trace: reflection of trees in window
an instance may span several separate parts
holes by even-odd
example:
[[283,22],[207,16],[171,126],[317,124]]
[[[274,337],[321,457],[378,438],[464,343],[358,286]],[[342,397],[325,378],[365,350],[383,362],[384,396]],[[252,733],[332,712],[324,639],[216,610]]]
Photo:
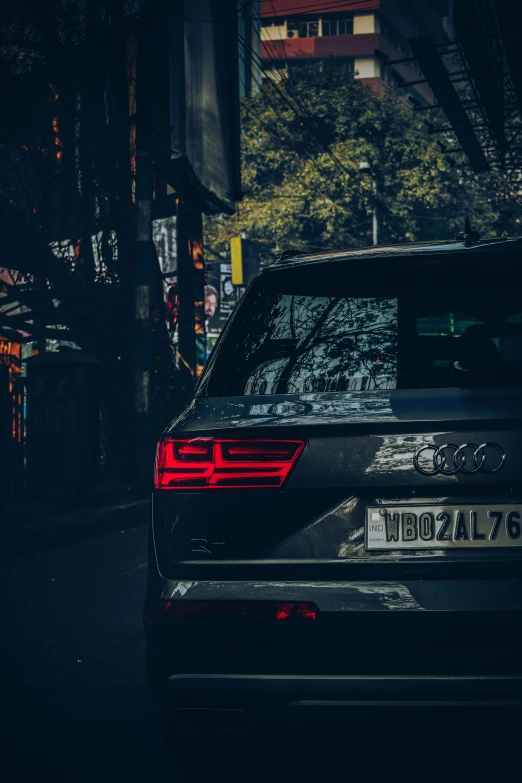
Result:
[[249,346],[247,363],[251,368],[244,379],[244,394],[295,393],[395,388],[397,375],[397,300],[379,299],[354,299],[284,295],[280,297],[271,310],[269,331],[261,345]]

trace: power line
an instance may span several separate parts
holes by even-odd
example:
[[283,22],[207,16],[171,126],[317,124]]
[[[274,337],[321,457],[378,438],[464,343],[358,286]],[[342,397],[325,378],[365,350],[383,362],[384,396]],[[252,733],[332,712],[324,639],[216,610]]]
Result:
[[[321,199],[326,199],[336,211],[343,211],[343,208],[338,204],[327,194],[318,189],[313,185],[309,185],[309,190],[313,190]],[[246,101],[243,105],[245,109],[253,119],[260,123],[264,130],[279,141],[281,141],[281,137],[272,130],[268,128],[264,123],[260,122],[259,117],[250,110]],[[259,92],[266,106],[277,112],[277,108],[271,102],[265,92]],[[313,159],[309,158],[309,162],[322,179],[327,179],[325,172],[320,169]],[[349,231],[345,229],[347,235],[357,244],[358,239],[349,232],[358,229],[363,223],[352,224]],[[289,175],[290,180],[298,180],[297,175]],[[243,45],[244,52],[251,52]],[[244,82],[240,76],[241,81],[244,87]],[[306,200],[307,196],[305,195],[302,197]],[[366,219],[363,224],[369,221]],[[236,236],[239,234],[235,234],[231,236]]]
[[[325,11],[351,11],[352,9],[359,10],[378,11],[382,8],[399,5],[400,0],[390,0],[387,2],[382,2],[378,5],[369,6],[370,0],[353,0],[348,9],[345,2],[339,2],[339,0],[334,0],[336,2],[318,3],[316,8],[302,5],[285,9],[283,12],[274,17],[271,13],[261,13],[256,17],[251,17],[256,20],[260,20],[274,18],[284,18],[289,15],[302,16],[312,14],[319,14]],[[422,0],[409,0],[410,3],[420,2]]]
[[[290,92],[294,99],[299,102],[299,99],[295,92],[292,88],[290,77],[290,66],[282,36],[281,30],[279,27],[279,39],[282,45],[281,47],[282,49],[288,75],[286,85],[288,92]],[[268,42],[265,42],[265,47],[270,59],[273,63],[274,61],[270,54],[269,47],[267,46]],[[271,5],[275,17],[275,11],[274,0],[270,0]],[[252,26],[254,24],[252,21]]]
[[[310,133],[317,139],[326,150],[335,163],[350,177],[353,175],[348,171],[341,162],[330,149],[327,143],[320,137],[318,133],[311,129],[307,128]],[[276,84],[271,80],[272,85],[298,118],[299,118],[303,124],[307,118],[302,116],[295,108],[282,92],[278,88]],[[379,198],[378,205],[391,216],[390,210],[384,202]],[[290,79],[286,79],[287,86],[290,86]],[[262,64],[261,63],[261,68],[264,74],[266,72]],[[295,99],[298,100],[298,97],[293,93]],[[274,62],[269,54],[270,59]]]
[[[343,248],[335,248],[323,245],[317,245],[309,243],[305,240],[298,239],[293,242],[293,245],[300,245],[319,250],[337,252],[342,252]],[[247,239],[257,242],[276,245],[279,244],[291,244],[282,237],[270,239],[254,236],[249,234]],[[243,227],[242,229],[226,236],[221,241],[228,241],[233,238],[240,236],[245,229]],[[367,218],[367,219],[356,224],[353,228],[360,228],[363,226],[371,223],[372,218]],[[224,263],[227,263],[227,259],[220,256],[220,260]],[[216,250],[212,250],[212,255],[218,255]],[[365,247],[364,245],[360,245],[360,247]]]
[[[259,94],[266,106],[272,109],[277,115],[279,108],[270,101],[266,92],[262,90]],[[311,158],[308,158],[309,162],[315,170],[319,173],[322,178],[326,179],[327,177],[326,173],[319,168],[315,161]],[[275,137],[281,142],[281,137],[276,135],[273,131],[269,130],[262,122],[261,124],[266,132]],[[252,112],[245,103],[244,105],[246,110],[256,121],[259,121],[259,117]],[[249,52],[244,43],[242,43],[245,53]],[[334,201],[329,197],[327,197],[336,208],[337,206]],[[290,106],[291,109],[296,116],[298,115],[294,108]],[[317,191],[323,199],[326,194]],[[244,87],[243,79],[241,81]],[[303,125],[303,121],[301,118],[301,122]],[[308,129],[311,134],[313,132]],[[295,153],[295,149],[291,150]]]
[[[282,36],[281,30],[279,27],[279,40],[281,43],[281,49],[282,49],[287,71],[288,75],[287,82],[287,88],[294,98],[294,99],[299,100],[295,93],[293,89],[291,89],[290,72],[290,66],[286,51],[286,48],[283,42],[284,40]],[[268,44],[268,41],[264,41],[265,48],[272,63],[274,63],[274,58],[271,56]],[[272,8],[275,14],[274,0],[270,0]]]
[[[333,0],[330,2],[318,3],[316,8],[304,5],[296,6],[285,9],[284,12],[277,14],[273,8],[273,14],[260,12],[259,19],[283,17],[287,15],[293,15],[293,11],[302,11],[294,15],[304,15],[319,13],[323,11],[338,10],[344,10],[349,12],[353,7],[359,9],[362,7],[373,11],[379,8],[375,0],[373,6],[369,6],[372,0],[353,0],[347,9],[347,2],[340,2],[340,0]],[[396,4],[395,2],[390,4]]]
[[[283,53],[287,68],[289,68],[289,64],[286,52],[286,49],[284,45],[282,45]],[[270,0],[271,4],[271,6],[274,12],[275,17],[275,13],[274,0]],[[281,30],[279,27],[279,31],[280,41],[282,42],[283,40]]]
[[[329,146],[317,129],[312,126],[310,119],[300,113],[299,109],[294,106],[288,96],[282,91],[281,91],[276,83],[272,81],[273,87],[287,105],[301,122],[308,125],[307,129],[321,145],[334,162],[346,175],[351,176],[351,173],[347,170],[339,159],[332,151]],[[248,50],[245,42],[240,35],[239,38],[242,43],[245,54]],[[266,76],[266,70],[263,65],[261,58],[258,58],[261,64],[261,70]],[[273,58],[269,55],[270,59],[274,62]]]
[[[279,141],[282,141],[281,136],[278,135],[259,120],[258,116],[253,113],[245,102],[244,107],[248,114],[255,120],[260,123],[264,130]],[[315,191],[321,198],[325,198],[337,209],[342,209],[333,200],[330,196],[319,190],[312,185],[310,189]],[[266,106],[277,113],[278,109],[268,98],[265,92],[260,94]],[[309,162],[321,177],[326,180],[327,176],[325,172],[320,169],[314,160],[310,158]],[[291,175],[291,179],[297,179],[297,175]],[[290,147],[291,151],[294,152],[296,151]],[[244,87],[244,85],[242,78],[241,81]]]
[[[305,126],[305,120],[286,97],[277,87],[275,83],[271,81],[272,86],[274,87],[276,91],[293,112],[295,116],[301,120],[301,124],[304,125],[308,132],[317,139],[317,134]],[[267,100],[272,109],[277,112],[278,108],[273,105],[268,99],[267,92],[265,91],[260,91],[260,94],[265,102],[266,104]],[[338,162],[343,172],[347,174],[351,177],[352,175],[335,157],[328,148],[331,157],[333,157],[334,162]],[[318,167],[313,159],[309,158],[309,161],[313,167],[317,170],[321,177],[325,177],[325,174]],[[252,54],[251,50],[248,49],[243,39],[239,36],[240,42],[246,55],[247,54]],[[390,213],[389,208],[379,198],[379,204],[386,212]],[[342,209],[337,206],[333,200],[329,198],[329,201],[338,209]],[[265,74],[266,71],[261,63],[261,69]],[[358,241],[352,235],[348,234],[354,241]],[[325,143],[323,140],[319,139],[323,147]],[[321,197],[324,198],[324,194],[320,193]],[[352,228],[356,228],[358,226],[352,226]]]
[[[271,83],[275,90],[289,108],[305,127],[322,145],[327,147],[327,151],[332,158],[333,154],[324,139],[318,138],[317,133],[311,128],[307,117],[303,117],[301,113],[284,94],[278,87],[276,83],[271,80]],[[385,206],[381,200],[381,206],[385,208],[387,215],[390,220],[396,219],[407,220],[441,220],[447,222],[448,217],[423,216],[414,214],[406,215],[398,215]],[[268,97],[267,91],[260,91],[259,94],[266,106],[268,106],[277,113],[279,108],[270,101]],[[351,176],[352,175],[334,155],[333,158],[334,162],[340,166],[343,172]],[[325,172],[320,170],[312,159],[309,159],[311,164],[323,179]],[[252,55],[251,49],[247,49],[244,39],[239,38],[245,53]],[[245,103],[244,105],[247,112],[259,123],[259,117],[252,112]],[[279,198],[283,200],[298,200],[298,197],[294,198],[286,196],[276,196],[269,198]],[[277,135],[265,125],[260,123],[266,132],[275,137]],[[328,197],[328,199],[336,209],[341,209],[333,200]],[[363,223],[354,225],[352,223],[351,229],[357,229]],[[261,70],[266,75],[266,70],[261,61]],[[297,94],[293,93],[294,100],[298,100]],[[325,194],[317,191],[323,199]],[[287,78],[286,83],[289,88],[289,80]],[[278,140],[281,140],[281,136],[277,136]]]

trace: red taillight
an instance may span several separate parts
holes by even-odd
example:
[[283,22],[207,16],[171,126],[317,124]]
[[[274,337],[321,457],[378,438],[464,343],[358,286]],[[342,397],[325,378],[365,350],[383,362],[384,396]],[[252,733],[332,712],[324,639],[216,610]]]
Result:
[[207,438],[183,439],[163,438],[158,445],[156,457],[155,484],[156,489],[254,488],[280,488],[305,447],[304,441],[292,440],[231,440]]
[[308,622],[318,620],[318,608],[312,603],[279,603],[271,601],[193,601],[175,600],[169,601],[148,602],[145,608],[145,617],[149,620],[160,622],[270,622],[276,621],[291,622]]
[[317,618],[317,609],[313,604],[301,603],[287,603],[278,605],[277,614],[276,618],[278,621],[309,620],[315,621]]

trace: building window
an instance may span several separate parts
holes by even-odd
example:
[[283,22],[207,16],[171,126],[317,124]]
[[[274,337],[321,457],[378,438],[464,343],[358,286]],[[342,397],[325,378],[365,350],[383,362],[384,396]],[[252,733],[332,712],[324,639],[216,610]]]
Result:
[[341,18],[338,17],[333,19],[323,17],[322,28],[323,36],[328,36],[349,35],[353,34],[354,26],[353,15],[349,15]]
[[319,19],[317,18],[308,20],[290,21],[287,22],[287,38],[294,38],[317,37],[319,34]]

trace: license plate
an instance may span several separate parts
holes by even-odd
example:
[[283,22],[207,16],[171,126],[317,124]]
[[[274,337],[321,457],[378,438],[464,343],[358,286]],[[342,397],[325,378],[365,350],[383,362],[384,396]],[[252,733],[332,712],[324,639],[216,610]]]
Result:
[[367,507],[366,512],[366,549],[371,550],[436,549],[451,548],[487,548],[522,547],[522,504],[490,506],[480,505],[447,506],[439,505],[404,505],[388,504],[377,507]]

